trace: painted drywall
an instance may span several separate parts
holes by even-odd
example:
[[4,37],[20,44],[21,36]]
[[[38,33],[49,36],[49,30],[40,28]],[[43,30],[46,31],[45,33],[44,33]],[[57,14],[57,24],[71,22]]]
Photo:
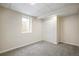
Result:
[[61,42],[62,42],[74,45],[79,46],[79,14],[74,14],[74,15],[63,17],[61,19]]
[[32,23],[32,33],[24,33],[26,34],[21,33],[21,28],[22,24],[21,19],[22,21],[22,16],[23,14],[17,12],[4,8],[0,7],[0,54],[3,50],[3,52],[6,51],[10,50],[11,49],[15,49],[15,48],[30,44],[31,43],[33,43],[41,40],[41,20],[36,19],[38,18],[33,18]]
[[62,22],[61,24],[62,20],[62,18],[63,17],[59,16],[57,18],[57,42],[61,42],[61,37],[62,35],[61,36],[62,28]]
[[43,27],[43,40],[45,40],[55,44],[57,44],[57,16],[49,16],[51,17],[46,17],[48,18],[44,19],[42,25],[43,23],[42,27],[43,25],[42,29]]

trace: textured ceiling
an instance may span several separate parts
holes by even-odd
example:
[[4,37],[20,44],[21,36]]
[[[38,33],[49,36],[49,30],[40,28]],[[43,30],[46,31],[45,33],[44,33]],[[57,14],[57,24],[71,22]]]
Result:
[[1,3],[0,5],[2,6],[16,11],[27,14],[27,15],[39,17],[44,17],[50,15],[59,15],[64,16],[62,15],[66,16],[65,15],[75,14],[73,13],[78,13],[79,5],[78,4],[66,3],[37,3],[33,5],[32,5],[29,3]]

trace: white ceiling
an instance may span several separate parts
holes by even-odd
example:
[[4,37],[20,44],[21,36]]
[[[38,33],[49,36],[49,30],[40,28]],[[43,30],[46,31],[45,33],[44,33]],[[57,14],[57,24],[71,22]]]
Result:
[[72,3],[36,3],[35,5],[31,5],[31,3],[1,3],[0,5],[7,8],[14,10],[19,12],[24,13],[31,16],[41,17],[45,17],[49,15],[58,15],[65,16],[70,15],[76,13],[78,13],[79,11],[79,4],[74,3],[76,4]]

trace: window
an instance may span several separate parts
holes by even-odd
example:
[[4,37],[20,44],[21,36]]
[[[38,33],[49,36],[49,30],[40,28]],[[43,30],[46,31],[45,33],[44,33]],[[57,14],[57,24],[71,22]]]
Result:
[[22,17],[22,33],[31,33],[32,31],[32,18],[28,16],[29,17],[23,16]]

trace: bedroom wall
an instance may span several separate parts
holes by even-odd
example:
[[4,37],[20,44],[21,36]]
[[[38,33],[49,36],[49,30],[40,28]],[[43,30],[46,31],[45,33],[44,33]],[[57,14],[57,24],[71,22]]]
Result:
[[41,37],[42,39],[41,34],[41,20],[39,20],[35,18],[33,18],[32,23],[32,33],[24,33],[26,34],[21,33],[21,28],[22,24],[21,19],[22,21],[22,15],[25,15],[18,12],[11,10],[1,7],[0,8],[0,53],[14,49],[20,47],[33,43],[38,41],[42,40]]
[[76,14],[72,15],[64,17],[61,18],[61,40],[59,41],[66,43],[74,45],[79,46],[79,14]]
[[52,16],[45,18],[43,21],[43,28],[42,26],[43,30],[43,40],[49,41],[50,42],[56,44],[58,43],[57,36],[57,16]]
[[0,53],[2,53],[16,48],[20,47],[36,42],[43,40],[49,41],[50,42],[56,44],[59,42],[62,42],[70,44],[79,46],[79,14],[71,15],[72,16],[61,17],[55,16],[45,17],[47,18],[40,20],[42,19],[33,18],[32,23],[32,33],[24,33],[26,34],[21,33],[21,28],[22,24],[21,19],[22,21],[22,15],[25,15],[18,12],[8,9],[1,7],[0,8]]

